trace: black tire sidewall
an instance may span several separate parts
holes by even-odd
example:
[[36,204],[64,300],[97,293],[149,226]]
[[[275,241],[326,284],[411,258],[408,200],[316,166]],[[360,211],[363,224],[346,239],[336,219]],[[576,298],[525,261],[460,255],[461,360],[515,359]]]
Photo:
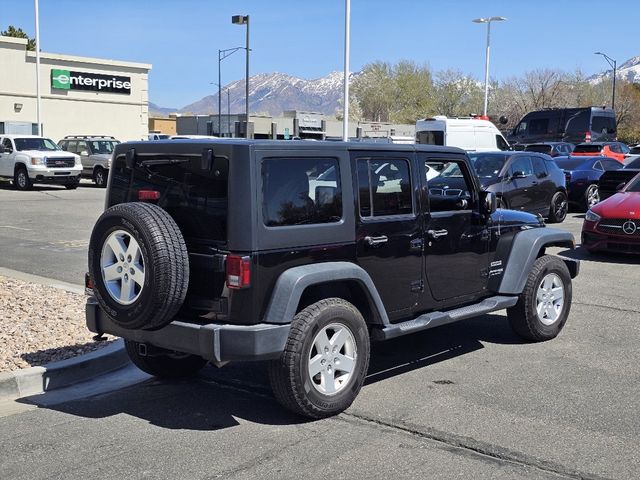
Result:
[[[363,319],[354,312],[349,309],[335,305],[323,309],[309,326],[303,342],[300,348],[300,354],[296,367],[296,375],[299,380],[300,391],[314,407],[328,413],[337,413],[348,407],[356,397],[363,383],[367,372],[370,349],[368,329]],[[356,343],[356,366],[348,383],[341,391],[333,395],[325,395],[317,391],[308,372],[308,360],[314,338],[320,330],[330,324],[342,324],[350,330]]]
[[[140,319],[147,319],[154,307],[153,296],[155,288],[156,274],[149,250],[149,240],[145,238],[144,231],[133,216],[121,211],[113,215],[104,218],[95,226],[90,243],[89,258],[90,275],[94,282],[94,294],[109,317],[116,323],[125,328],[141,328],[147,324]],[[102,249],[107,238],[116,230],[123,230],[130,234],[139,244],[145,264],[145,278],[142,293],[136,301],[129,305],[120,305],[112,298],[107,290],[102,277],[101,262]]]
[[[564,192],[558,191],[553,196],[551,202],[550,212],[549,219],[552,223],[559,223],[563,222],[567,215],[568,211],[568,200],[567,196]],[[562,217],[558,217],[556,214],[556,205],[558,201],[558,197],[564,198],[566,206]]]
[[[15,188],[19,190],[28,190],[31,186],[31,182],[29,178],[27,170],[23,167],[21,167],[16,170],[14,177],[14,180]],[[24,187],[20,186],[20,184],[18,179],[20,175],[20,174],[24,174],[25,178],[25,183]]]
[[[554,258],[554,260],[548,262],[542,270],[536,275],[535,280],[531,283],[529,287],[532,291],[527,292],[528,301],[526,307],[529,318],[533,320],[532,326],[541,337],[550,338],[557,336],[564,326],[568,318],[572,297],[572,284],[570,275],[566,267],[562,261]],[[545,325],[540,319],[537,312],[536,305],[537,291],[543,278],[550,273],[555,273],[562,280],[564,291],[564,301],[563,306],[557,321],[550,325]]]
[[[93,178],[94,182],[98,187],[102,188],[106,187],[107,181],[107,179],[105,173],[106,173],[104,169],[100,167],[97,167],[94,172]],[[100,174],[103,180],[99,182],[99,178]]]

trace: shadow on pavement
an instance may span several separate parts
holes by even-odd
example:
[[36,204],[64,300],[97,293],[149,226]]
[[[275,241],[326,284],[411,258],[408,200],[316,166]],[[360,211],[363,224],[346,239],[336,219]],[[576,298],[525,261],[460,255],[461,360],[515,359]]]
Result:
[[612,252],[602,252],[590,253],[583,246],[579,246],[572,250],[566,250],[558,252],[559,255],[569,258],[594,262],[616,264],[636,265],[640,264],[640,255],[627,254]]
[[[260,424],[277,425],[304,423],[310,421],[290,413],[276,402],[268,382],[267,362],[227,364],[224,368],[205,367],[196,377],[175,381],[151,379],[126,388],[88,398],[43,407],[47,403],[32,397],[20,401],[81,417],[98,419],[124,414],[139,418],[161,428],[212,431],[232,427],[240,424],[236,418]],[[482,342],[502,344],[518,344],[523,343],[511,331],[504,315],[486,315],[480,317],[422,332],[382,343],[373,344],[370,366],[365,384],[369,385],[419,369],[426,369],[430,366],[484,348]],[[360,395],[367,395],[365,388]]]

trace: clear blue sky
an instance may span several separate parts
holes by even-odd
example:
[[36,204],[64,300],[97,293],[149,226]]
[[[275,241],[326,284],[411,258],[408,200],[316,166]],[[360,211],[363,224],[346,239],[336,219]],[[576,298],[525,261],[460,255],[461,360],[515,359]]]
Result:
[[[41,45],[42,51],[150,63],[154,65],[150,75],[150,100],[162,106],[181,107],[216,90],[210,82],[217,81],[217,50],[245,45],[245,27],[230,24],[232,14],[249,14],[251,18],[251,74],[277,71],[309,79],[321,77],[343,67],[344,0],[282,1],[278,0],[40,0]],[[379,60],[394,62],[405,59],[428,64],[435,70],[454,68],[483,78],[486,26],[472,23],[471,19],[483,16],[506,16],[508,21],[492,25],[492,48],[491,77],[501,79],[535,68],[581,69],[589,74],[609,68],[602,57],[594,55],[594,51],[602,51],[621,62],[640,54],[640,44],[634,23],[640,13],[639,0],[365,0],[352,0],[351,71],[358,71],[368,62]],[[11,24],[21,27],[30,35],[34,34],[33,0],[0,0],[0,30]],[[223,85],[244,76],[244,52],[240,51],[222,62]]]

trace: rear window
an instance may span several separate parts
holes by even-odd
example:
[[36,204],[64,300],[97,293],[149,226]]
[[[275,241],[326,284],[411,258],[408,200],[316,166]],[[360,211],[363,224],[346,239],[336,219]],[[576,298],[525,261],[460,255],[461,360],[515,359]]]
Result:
[[529,145],[525,147],[525,151],[531,151],[541,153],[550,154],[552,150],[553,147],[551,145],[539,144],[532,144],[534,145]]
[[444,144],[444,131],[421,131],[416,133],[416,142],[420,144],[438,145],[443,146]]
[[583,110],[571,116],[567,121],[566,128],[566,134],[572,133],[575,134],[584,134],[589,128],[590,112],[587,110]]
[[[174,156],[144,160],[136,167],[132,178],[123,156],[119,158],[112,170],[111,188],[109,197],[110,205],[131,201],[137,201],[138,190],[150,190],[160,192],[160,197],[156,203],[173,217],[187,241],[193,240],[205,243],[227,243],[228,181],[228,158],[216,156],[211,169],[202,169],[202,155],[176,155]],[[129,191],[129,184],[132,180],[132,187]],[[132,198],[127,198],[130,190]]]
[[602,145],[594,144],[586,144],[582,145],[577,145],[573,151],[573,153],[599,153],[603,149]]
[[591,130],[598,133],[605,133],[613,134],[616,130],[615,125],[615,121],[613,117],[603,116],[593,116],[592,121]]
[[297,225],[331,223],[340,221],[342,217],[342,200],[338,161],[333,158],[271,158],[264,161],[262,167],[263,189],[263,216],[265,225],[269,227],[276,227]]
[[584,159],[568,159],[556,160],[555,162],[558,167],[564,170],[574,170],[585,162],[584,157],[582,158]]

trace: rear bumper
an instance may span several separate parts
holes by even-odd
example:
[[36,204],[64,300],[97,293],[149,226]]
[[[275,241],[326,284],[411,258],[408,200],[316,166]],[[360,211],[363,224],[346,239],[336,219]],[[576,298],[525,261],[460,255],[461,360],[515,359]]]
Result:
[[278,358],[284,349],[288,337],[290,325],[257,324],[253,325],[233,325],[216,323],[198,324],[176,320],[161,329],[152,331],[125,329],[112,322],[99,306],[94,297],[89,297],[86,304],[86,323],[89,330],[95,333],[105,333],[141,343],[145,343],[170,350],[198,355],[208,360],[220,362],[248,360],[261,360]]

